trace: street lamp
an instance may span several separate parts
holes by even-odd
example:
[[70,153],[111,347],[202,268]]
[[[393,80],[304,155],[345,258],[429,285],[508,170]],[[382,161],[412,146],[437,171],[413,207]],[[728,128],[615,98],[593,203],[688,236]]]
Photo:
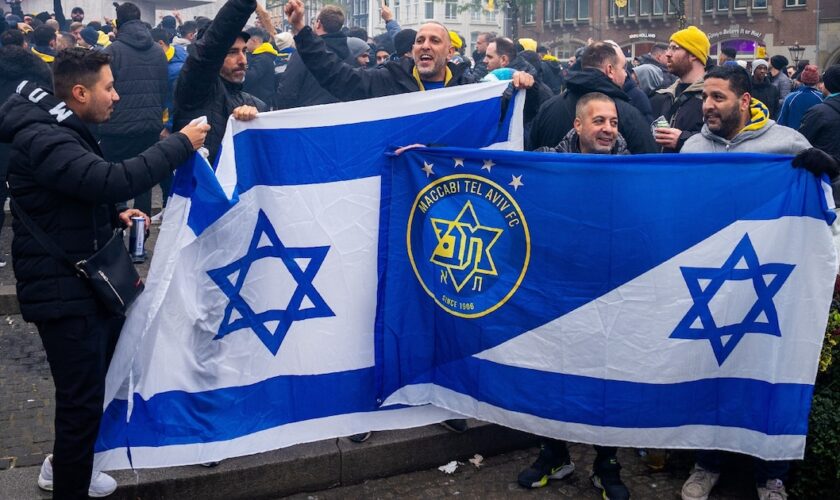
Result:
[[797,41],[793,46],[789,47],[789,51],[795,67],[798,63],[805,50],[805,48],[800,46]]

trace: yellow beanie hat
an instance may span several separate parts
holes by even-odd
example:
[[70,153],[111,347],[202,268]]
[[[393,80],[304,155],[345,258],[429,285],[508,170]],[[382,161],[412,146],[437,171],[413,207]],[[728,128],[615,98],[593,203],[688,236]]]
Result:
[[536,52],[537,48],[537,42],[530,38],[520,38],[518,41],[525,51],[532,51]]
[[699,59],[702,64],[705,65],[709,55],[710,47],[710,43],[705,33],[693,25],[687,28],[676,32],[671,36],[670,41],[674,42],[682,48]]
[[452,47],[454,47],[456,50],[461,48],[463,44],[462,45],[462,41],[460,37],[457,33],[453,31],[449,31],[449,35]]

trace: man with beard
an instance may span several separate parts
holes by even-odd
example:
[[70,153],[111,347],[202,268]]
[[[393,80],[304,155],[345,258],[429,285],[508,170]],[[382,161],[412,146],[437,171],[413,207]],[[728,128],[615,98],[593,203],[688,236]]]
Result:
[[[336,54],[328,51],[324,42],[313,30],[304,24],[304,6],[300,0],[289,0],[285,7],[285,14],[294,34],[297,51],[309,70],[326,90],[343,101],[347,101],[435,89],[473,83],[473,78],[466,73],[467,65],[448,64],[451,42],[449,32],[445,26],[434,21],[425,23],[419,27],[412,50],[413,58],[387,62],[382,68],[365,69],[353,68],[338,58]],[[515,72],[511,83],[518,88],[532,88],[534,81],[533,76],[523,72]]]
[[[751,96],[751,79],[746,71],[736,66],[714,67],[706,76],[702,93],[702,109],[705,122],[701,132],[688,139],[680,153],[741,152],[796,155],[792,163],[794,167],[806,169],[818,176],[825,173],[835,177],[839,167],[831,156],[811,146],[806,138],[796,131],[771,121],[766,106]],[[722,452],[702,450],[697,452],[695,465],[689,478],[683,485],[681,495],[683,500],[706,500],[720,477]],[[783,500],[787,498],[784,485],[789,468],[789,461],[769,461],[753,458],[754,477],[759,500]]]
[[756,59],[752,65],[753,76],[752,87],[752,96],[762,102],[769,110],[771,119],[777,119],[779,108],[779,89],[771,83],[768,77],[769,64],[763,59]]
[[485,32],[479,34],[476,40],[475,50],[472,55],[474,63],[473,71],[473,75],[476,80],[479,80],[485,76],[489,71],[485,62],[484,62],[488,45],[495,40],[496,36],[495,33]]
[[668,126],[655,128],[655,139],[664,152],[678,152],[687,139],[699,132],[703,124],[701,92],[703,87],[703,78],[711,44],[705,34],[693,25],[672,34],[666,55],[668,71],[679,79],[668,88],[658,90],[651,101],[653,116],[663,116],[668,122]]
[[195,49],[194,53],[189,55],[181,70],[176,86],[174,98],[173,128],[178,130],[197,117],[206,116],[211,129],[204,144],[209,153],[208,158],[211,163],[215,161],[228,120],[232,113],[236,119],[250,119],[256,116],[256,111],[268,111],[266,104],[242,90],[247,68],[246,43],[250,37],[241,30],[255,9],[256,0],[228,0],[219,11],[214,21],[209,25],[201,38],[192,45]]
[[[574,128],[569,131],[560,143],[553,147],[546,147],[536,150],[542,152],[630,155],[626,143],[618,131],[619,118],[615,102],[608,96],[599,92],[591,92],[581,97],[577,102],[575,110]],[[529,489],[545,487],[551,479],[564,479],[576,469],[570,457],[566,442],[555,439],[543,438],[537,460],[529,467],[521,472],[517,479],[521,486]],[[629,492],[621,480],[620,473],[621,467],[616,457],[617,447],[594,446],[596,453],[591,480],[593,485],[600,490],[603,498],[609,500],[623,500],[631,498]]]
[[77,6],[72,9],[71,14],[71,19],[73,22],[77,22],[82,23],[84,19],[85,15],[84,10],[80,7]]
[[619,119],[619,131],[626,140],[632,154],[652,153],[656,151],[656,145],[650,132],[650,127],[640,112],[630,104],[628,96],[621,90],[627,76],[625,67],[626,57],[617,45],[611,42],[596,42],[586,47],[580,57],[581,70],[572,72],[566,82],[566,91],[551,98],[542,105],[532,124],[529,142],[530,148],[553,147],[558,144],[573,127],[577,101],[588,92],[600,92],[612,98],[618,111]]

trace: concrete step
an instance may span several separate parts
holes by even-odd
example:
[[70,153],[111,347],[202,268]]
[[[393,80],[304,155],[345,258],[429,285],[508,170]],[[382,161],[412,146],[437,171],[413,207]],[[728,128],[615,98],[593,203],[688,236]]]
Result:
[[[112,473],[119,485],[112,499],[163,499],[200,498],[204,500],[276,498],[296,493],[322,490],[334,487],[358,484],[367,480],[433,468],[455,460],[465,461],[477,454],[489,456],[534,446],[538,440],[536,436],[485,422],[469,420],[469,430],[459,435],[436,425],[404,430],[375,432],[366,443],[354,443],[344,438],[326,440],[224,461],[215,467],[190,466],[132,471],[116,471]],[[10,500],[47,499],[52,495],[37,489],[38,467],[24,467],[0,472],[0,497]]]

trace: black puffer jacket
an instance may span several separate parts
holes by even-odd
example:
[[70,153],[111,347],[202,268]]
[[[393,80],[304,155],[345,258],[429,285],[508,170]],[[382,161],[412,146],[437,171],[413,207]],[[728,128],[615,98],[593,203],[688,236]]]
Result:
[[[275,109],[284,109],[340,102],[337,98],[323,88],[309,70],[297,51],[290,56],[288,65],[279,82],[273,105]],[[325,34],[320,37],[324,42],[328,51],[333,53],[342,61],[349,57],[349,51],[347,45],[347,37],[343,32],[331,34]]]
[[275,64],[276,56],[269,52],[265,52],[257,54],[248,54],[248,67],[244,84],[243,85],[243,90],[248,93],[266,103],[270,102],[274,95],[275,89]]
[[[136,157],[116,164],[103,161],[99,148],[85,125],[49,93],[36,104],[23,95],[38,98],[41,91],[29,84],[17,95],[12,96],[0,109],[0,142],[12,142],[8,178],[11,195],[40,228],[74,260],[88,258],[110,238],[117,218],[112,204],[130,199],[150,189],[190,156],[194,150],[186,136],[177,132]],[[53,258],[31,235],[16,216],[13,223],[12,255],[17,285],[17,294],[23,318],[28,321],[42,321],[61,317],[85,315],[96,312],[98,306],[87,282],[76,276],[72,269]],[[58,105],[59,113],[50,114]]]
[[777,119],[780,110],[779,105],[780,96],[778,88],[770,82],[769,78],[766,77],[762,82],[756,83],[753,79],[752,86],[752,90],[751,95],[763,103],[769,110],[771,119]]
[[116,103],[110,120],[100,126],[100,134],[104,136],[130,136],[160,132],[163,128],[162,118],[168,90],[168,63],[160,46],[153,41],[150,32],[140,20],[126,22],[120,26],[115,41],[102,51],[112,56],[111,68],[114,75],[115,88],[121,99]]
[[255,11],[256,0],[229,0],[223,6],[200,40],[193,44],[195,48],[194,54],[190,54],[181,71],[176,87],[174,99],[173,130],[179,130],[197,117],[206,116],[211,128],[205,141],[211,164],[215,159],[225,131],[228,118],[236,107],[243,105],[255,106],[260,112],[269,110],[264,102],[243,91],[242,85],[223,79],[219,74],[227,54],[250,16]]
[[[17,87],[23,80],[27,80],[47,89],[52,89],[52,76],[49,66],[42,60],[31,52],[18,46],[5,46],[0,48],[0,90],[0,105],[15,93]],[[0,141],[0,173],[5,173],[10,149],[10,145]],[[6,179],[0,178],[1,183]]]
[[588,93],[597,91],[605,94],[614,100],[619,118],[619,132],[625,138],[628,148],[633,154],[652,153],[658,152],[650,127],[642,115],[629,101],[628,96],[600,71],[595,69],[585,69],[571,73],[566,83],[567,87],[566,91],[553,97],[543,104],[532,124],[530,139],[530,148],[535,149],[542,147],[555,147],[573,127],[577,102],[580,97]]
[[[840,96],[835,95],[812,107],[805,113],[801,121],[799,132],[806,137],[813,146],[831,155],[836,161],[840,162]],[[840,206],[840,177],[832,179],[835,205]]]

